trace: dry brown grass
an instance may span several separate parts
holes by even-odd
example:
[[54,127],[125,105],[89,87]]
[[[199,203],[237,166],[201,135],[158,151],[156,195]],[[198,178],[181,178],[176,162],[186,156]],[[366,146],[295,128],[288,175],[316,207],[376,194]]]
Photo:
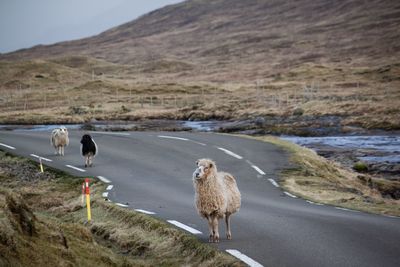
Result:
[[400,200],[395,200],[388,198],[383,198],[379,190],[388,189],[391,187],[398,187],[400,183],[380,179],[376,179],[366,175],[361,175],[346,169],[334,162],[317,155],[314,151],[271,136],[266,136],[262,137],[251,137],[267,142],[272,143],[281,147],[290,152],[290,159],[295,167],[285,170],[281,176],[280,183],[284,189],[296,195],[309,200],[320,203],[373,213],[400,216]]
[[[228,83],[204,82],[195,78],[190,82],[179,79],[172,83],[164,80],[163,74],[156,75],[151,79],[134,69],[130,75],[127,67],[82,57],[78,63],[59,64],[60,60],[49,61],[5,62],[0,63],[1,76],[0,81],[0,123],[78,123],[95,118],[99,120],[122,119],[132,120],[157,118],[176,119],[244,119],[270,115],[287,117],[292,115],[295,110],[301,110],[304,116],[319,116],[332,115],[341,117],[343,126],[352,125],[368,128],[400,129],[400,100],[399,81],[400,64],[373,68],[348,68],[339,70],[332,65],[305,64],[293,68],[286,72],[279,73],[262,80],[256,80],[252,82]],[[95,75],[93,81],[90,73],[90,65],[94,69],[107,69],[108,75]]]

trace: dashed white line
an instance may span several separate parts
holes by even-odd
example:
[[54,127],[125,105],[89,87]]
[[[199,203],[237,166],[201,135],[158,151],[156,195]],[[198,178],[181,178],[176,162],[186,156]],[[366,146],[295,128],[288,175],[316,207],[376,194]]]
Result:
[[234,249],[227,249],[226,252],[227,252],[233,256],[239,259],[250,266],[251,267],[263,267],[263,265],[262,265],[256,261],[247,256],[239,251]]
[[279,185],[274,179],[270,178],[268,179],[275,187],[279,188],[280,186]]
[[130,206],[125,204],[119,203],[117,203],[115,204],[121,207],[128,207]]
[[191,140],[188,141],[190,141],[197,144],[204,146],[208,146],[206,144],[199,142]]
[[243,157],[231,151],[224,148],[218,147],[217,147],[218,149],[224,152],[229,155],[238,159],[243,159]]
[[263,171],[258,167],[254,165],[251,165],[252,168],[256,170],[256,171],[262,175],[265,175],[265,172]]
[[154,212],[141,209],[135,209],[135,211],[146,214],[151,215],[157,214]]
[[70,165],[65,165],[66,167],[82,172],[86,172],[86,170],[80,168]]
[[158,135],[159,138],[173,139],[178,140],[185,141],[189,141],[189,139],[185,138],[178,137],[172,136]]
[[4,144],[5,143],[0,143],[0,146],[2,146],[13,150],[17,149],[16,148],[12,146]]
[[346,211],[353,212],[360,212],[358,211],[349,209],[340,207],[335,207],[335,209]]
[[92,133],[96,134],[96,133],[108,135],[119,135],[126,136],[130,136],[130,133],[113,132],[112,132],[96,131],[92,131]]
[[311,204],[320,206],[324,206],[324,204],[320,203],[313,202],[308,200],[305,201]]
[[110,192],[103,192],[102,195],[103,198],[108,198],[108,193]]
[[167,220],[169,223],[174,225],[189,232],[193,234],[201,234],[203,233],[195,229],[184,224],[174,220]]
[[96,177],[102,181],[102,182],[107,183],[108,183],[108,184],[112,182],[108,179],[102,176],[98,176]]
[[30,156],[40,159],[41,159],[48,162],[53,162],[51,161],[53,160],[49,159],[39,156],[35,154],[30,154]]
[[108,191],[112,189],[113,187],[113,185],[108,185],[106,189]]
[[288,192],[284,191],[284,195],[285,194],[290,197],[295,198],[296,198],[298,197]]

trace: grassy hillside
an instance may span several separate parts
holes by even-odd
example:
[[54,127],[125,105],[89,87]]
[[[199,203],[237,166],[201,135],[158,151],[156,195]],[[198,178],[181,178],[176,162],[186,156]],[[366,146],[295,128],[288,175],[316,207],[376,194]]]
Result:
[[125,209],[119,207],[102,199],[100,194],[106,187],[93,178],[91,188],[92,194],[92,223],[86,223],[86,210],[81,203],[80,199],[81,185],[84,179],[74,177],[45,167],[45,173],[39,173],[37,164],[25,159],[17,158],[0,151],[0,266],[184,266],[243,266],[243,264],[230,256],[200,242],[194,237],[168,225],[160,220]]
[[[82,122],[92,119],[131,119],[154,118],[187,119],[251,119],[271,116],[287,118],[294,114],[301,115],[293,121],[309,125],[307,120],[330,116],[339,116],[339,127],[358,126],[368,128],[399,129],[400,48],[397,41],[400,37],[400,2],[387,0],[333,2],[325,0],[280,1],[276,0],[216,0],[190,0],[154,11],[135,20],[89,38],[28,49],[0,55],[0,123]],[[277,132],[291,130],[285,121],[274,126]]]

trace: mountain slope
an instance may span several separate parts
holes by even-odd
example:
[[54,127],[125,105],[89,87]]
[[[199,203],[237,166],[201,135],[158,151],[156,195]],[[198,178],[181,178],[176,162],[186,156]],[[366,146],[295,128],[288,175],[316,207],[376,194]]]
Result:
[[223,73],[232,73],[224,78],[236,77],[245,80],[261,77],[306,63],[328,64],[348,66],[372,66],[395,63],[400,57],[400,1],[374,0],[370,1],[358,0],[349,1],[309,0],[290,1],[270,0],[191,0],[154,11],[135,20],[89,38],[46,46],[39,46],[2,55],[0,59],[15,60],[56,57],[70,55],[83,55],[106,60],[114,63],[134,65],[163,61],[194,65],[184,75],[197,75],[204,72],[217,70]]

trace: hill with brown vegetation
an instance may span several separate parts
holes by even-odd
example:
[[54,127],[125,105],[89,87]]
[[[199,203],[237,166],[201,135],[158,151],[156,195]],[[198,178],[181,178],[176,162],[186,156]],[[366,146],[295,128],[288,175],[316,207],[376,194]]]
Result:
[[[339,116],[341,125],[359,126],[370,128],[399,129],[400,125],[399,116],[400,86],[400,2],[388,0],[354,0],[350,1],[308,0],[290,1],[268,0],[191,0],[156,10],[137,19],[89,38],[22,50],[0,56],[0,89],[3,93],[0,106],[5,111],[2,122],[56,121],[45,109],[63,106],[68,109],[50,111],[65,121],[80,121],[92,118],[103,119],[171,118],[176,119],[203,119],[212,118],[225,119],[250,118],[269,115],[286,117],[295,113],[307,116]],[[76,106],[84,106],[88,111],[86,116],[69,112]],[[87,102],[87,96],[93,94],[93,88],[98,89],[99,95]],[[25,117],[26,111],[34,108],[37,112]],[[95,106],[100,101],[102,106]]]

